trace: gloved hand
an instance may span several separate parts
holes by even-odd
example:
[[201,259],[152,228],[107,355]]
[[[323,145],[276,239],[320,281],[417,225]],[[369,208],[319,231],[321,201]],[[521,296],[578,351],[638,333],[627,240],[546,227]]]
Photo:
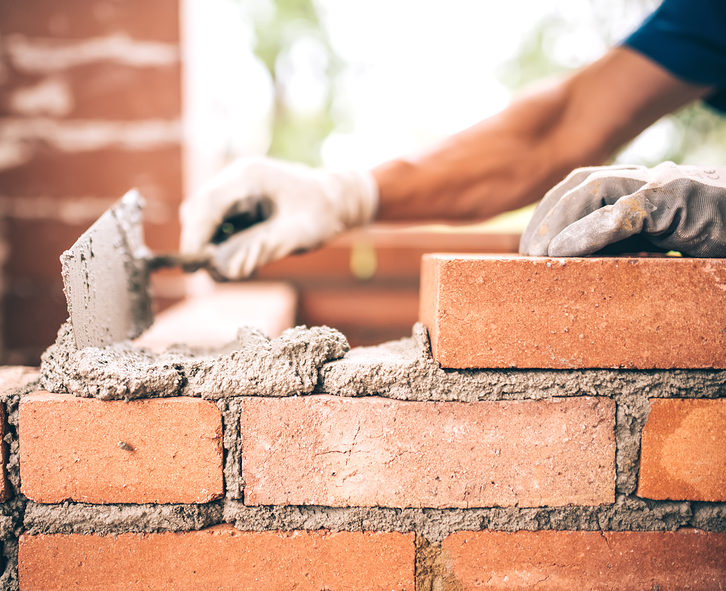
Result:
[[653,168],[638,166],[608,166],[577,169],[547,193],[537,208],[521,239],[519,250],[521,254],[541,256],[580,256],[594,253],[609,245],[639,234],[658,249],[675,250],[694,257],[726,257],[726,167],[678,166],[668,161]]
[[[321,245],[344,230],[368,223],[374,217],[378,200],[378,188],[371,174],[363,171],[332,172],[266,158],[244,158],[233,162],[212,179],[205,187],[181,205],[181,253],[193,255],[208,253],[216,270],[228,279],[248,277],[256,268],[293,252],[305,250]],[[261,210],[266,212],[266,219],[216,245],[209,243],[223,220],[231,214],[248,213],[253,217]]]

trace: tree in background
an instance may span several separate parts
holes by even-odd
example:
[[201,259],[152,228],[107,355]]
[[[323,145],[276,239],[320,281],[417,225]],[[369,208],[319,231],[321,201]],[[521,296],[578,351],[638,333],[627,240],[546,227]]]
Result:
[[[318,166],[321,162],[321,146],[330,133],[344,125],[348,116],[336,101],[336,88],[346,66],[331,43],[319,5],[315,0],[245,0],[244,9],[252,19],[255,35],[254,52],[268,71],[273,84],[274,98],[269,155]],[[644,134],[650,134],[651,142],[635,141],[637,149],[626,147],[614,159],[652,166],[665,159],[679,163],[712,163],[726,161],[726,120],[701,103],[688,106],[673,115],[667,116]],[[581,23],[570,18],[562,10],[543,18],[523,40],[516,55],[501,66],[499,78],[508,88],[517,91],[543,78],[564,74],[585,64],[581,56],[564,56],[557,52],[557,39],[586,30]],[[659,0],[590,0],[586,35],[594,34],[603,49],[619,41],[623,35],[623,22],[629,14],[632,23],[657,6]],[[307,51],[307,62],[313,62],[317,73],[320,95],[312,108],[300,109],[296,107],[293,84],[296,66],[295,54]]]
[[[676,163],[713,164],[726,162],[726,118],[720,115],[704,103],[697,102],[665,117],[643,133],[656,137],[647,147],[635,150],[626,145],[613,159],[617,161],[654,166],[660,162],[669,160]],[[551,15],[541,21],[522,42],[515,57],[501,66],[499,78],[507,87],[517,91],[543,78],[564,74],[586,63],[572,63],[573,59],[565,60],[555,49],[555,41],[563,35],[572,34],[575,25],[567,20],[566,15],[560,13]],[[637,13],[639,18],[656,8],[659,2],[652,0],[591,0],[592,19],[589,28],[595,31],[603,48],[616,44],[623,38],[622,27],[617,26],[618,17],[629,11]],[[657,140],[658,148],[654,149],[653,145]]]
[[[272,156],[313,165],[321,165],[321,144],[341,122],[342,117],[333,107],[336,83],[344,65],[334,51],[314,0],[268,0],[261,9],[252,11],[255,38],[254,52],[267,69],[272,80],[274,96],[271,141],[268,153]],[[295,54],[305,52],[309,61],[314,63],[318,91],[322,91],[312,108],[302,109],[295,108],[292,79],[295,75]]]

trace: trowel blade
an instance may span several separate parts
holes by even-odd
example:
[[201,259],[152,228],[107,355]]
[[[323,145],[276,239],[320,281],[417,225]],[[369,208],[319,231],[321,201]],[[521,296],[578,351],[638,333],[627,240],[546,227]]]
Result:
[[137,336],[152,324],[153,318],[149,288],[148,250],[143,242],[142,210],[145,202],[137,191],[133,190],[126,194],[79,237],[72,247],[61,255],[62,274],[67,304],[77,347],[82,348],[92,346],[100,347]]

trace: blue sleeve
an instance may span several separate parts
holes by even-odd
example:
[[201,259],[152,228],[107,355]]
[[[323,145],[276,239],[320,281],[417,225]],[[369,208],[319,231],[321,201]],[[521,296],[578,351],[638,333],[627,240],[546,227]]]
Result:
[[657,10],[646,19],[639,29],[625,39],[624,44],[651,59],[677,77],[691,83],[714,87],[714,92],[704,100],[720,111],[726,112],[726,0],[664,0]]

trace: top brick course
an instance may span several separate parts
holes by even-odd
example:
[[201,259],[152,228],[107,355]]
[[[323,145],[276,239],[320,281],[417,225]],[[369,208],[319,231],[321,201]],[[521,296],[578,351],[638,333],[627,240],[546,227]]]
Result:
[[430,331],[433,355],[442,366],[452,368],[520,367],[525,368],[726,368],[726,262],[719,259],[642,258],[538,258],[511,256],[433,254],[424,256],[422,265],[420,317]]

